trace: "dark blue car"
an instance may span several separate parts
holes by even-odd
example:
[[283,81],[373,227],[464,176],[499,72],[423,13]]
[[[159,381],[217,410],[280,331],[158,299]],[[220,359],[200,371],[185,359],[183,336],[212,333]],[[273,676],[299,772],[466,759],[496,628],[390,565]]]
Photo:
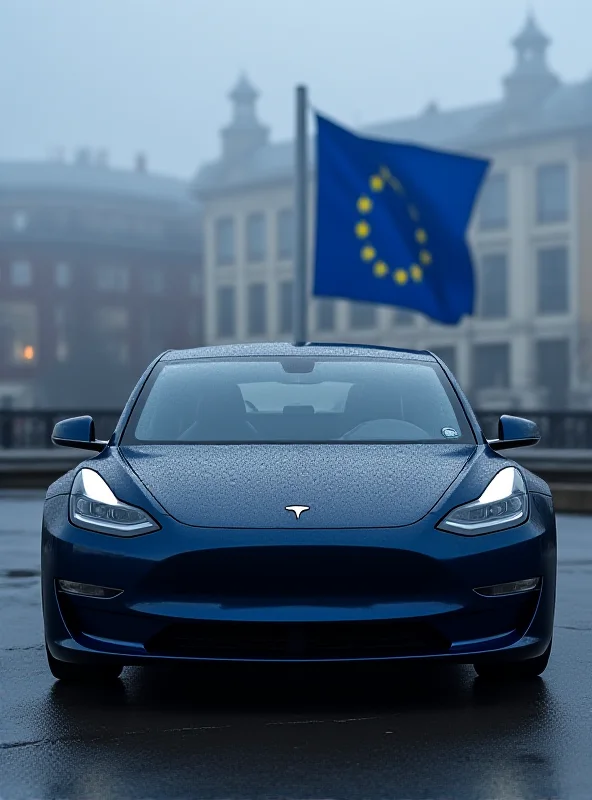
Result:
[[556,586],[556,532],[551,493],[542,480],[496,451],[538,442],[540,432],[532,422],[507,415],[500,419],[499,439],[487,441],[462,391],[446,367],[431,353],[345,345],[261,344],[166,352],[149,367],[134,391],[109,442],[97,441],[90,416],[58,422],[52,438],[58,444],[100,451],[49,487],[45,504],[42,539],[43,603],[48,662],[54,677],[71,681],[117,678],[125,665],[204,661],[279,662],[394,661],[404,659],[437,659],[474,664],[477,674],[493,679],[537,676],[546,668],[551,648]]

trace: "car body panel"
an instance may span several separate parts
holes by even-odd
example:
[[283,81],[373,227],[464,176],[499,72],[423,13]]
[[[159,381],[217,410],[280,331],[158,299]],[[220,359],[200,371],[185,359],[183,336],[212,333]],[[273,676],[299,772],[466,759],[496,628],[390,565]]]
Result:
[[[185,524],[208,527],[267,528],[287,528],[301,527],[330,528],[394,527],[412,524],[429,512],[456,478],[475,451],[475,446],[422,444],[411,448],[405,445],[354,444],[332,445],[301,444],[205,445],[182,444],[177,446],[123,446],[120,452],[140,480],[172,517]],[[311,508],[298,519],[284,509],[288,504],[305,504]]]
[[[43,587],[48,640],[55,644],[55,657],[85,655],[118,655],[126,664],[171,657],[146,651],[145,642],[169,625],[189,620],[254,623],[286,621],[331,623],[359,621],[398,620],[415,623],[426,619],[452,643],[448,651],[431,655],[471,661],[479,654],[524,647],[527,654],[543,651],[550,637],[555,586],[556,543],[549,497],[532,494],[530,521],[514,529],[483,537],[459,537],[433,529],[433,519],[398,529],[268,531],[249,531],[247,541],[242,530],[198,529],[169,520],[160,532],[129,540],[83,531],[65,522],[68,497],[56,496],[47,504],[43,535],[44,576]],[[55,576],[124,589],[123,595],[110,601],[68,597],[83,625],[76,634],[67,629],[57,603]],[[534,568],[544,577],[542,590],[530,596],[482,598],[473,591],[475,587],[530,577]],[[528,618],[523,631],[515,622],[525,612]],[[236,660],[257,660],[237,656]]]
[[[47,492],[42,531],[42,591],[47,645],[55,658],[78,663],[146,664],[175,661],[371,661],[430,658],[467,662],[529,659],[544,653],[552,637],[556,576],[556,529],[550,488],[536,476],[488,447],[469,406],[451,377],[475,433],[477,445],[243,445],[119,446],[126,420],[150,371],[149,367],[133,393],[107,448],[55,482]],[[160,531],[125,539],[82,529],[69,522],[68,503],[73,478],[80,468],[91,468],[102,476],[120,500],[145,509],[160,526]],[[486,535],[462,536],[439,530],[437,525],[452,508],[478,498],[497,472],[511,464],[522,472],[529,494],[529,518],[518,526]],[[57,590],[58,578],[121,589],[123,594],[108,600],[67,595]],[[539,589],[520,595],[482,598],[475,588],[540,576]],[[284,507],[293,503],[312,507],[298,519]],[[336,346],[321,350],[342,356],[345,349]],[[231,353],[250,353],[249,346],[238,346]],[[218,348],[206,348],[207,357],[215,357]],[[430,354],[411,354],[410,358],[429,359]],[[290,353],[291,345],[272,346]]]

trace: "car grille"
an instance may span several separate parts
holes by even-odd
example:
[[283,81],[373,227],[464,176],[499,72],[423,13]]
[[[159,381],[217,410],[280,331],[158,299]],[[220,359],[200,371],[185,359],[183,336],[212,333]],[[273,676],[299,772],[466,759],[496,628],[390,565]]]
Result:
[[325,622],[298,623],[205,621],[169,625],[145,644],[148,653],[181,657],[270,660],[345,659],[358,659],[444,653],[449,649],[450,643],[429,625],[386,620],[387,621]]
[[149,597],[157,584],[161,597],[231,605],[256,605],[269,599],[275,604],[318,604],[335,603],[345,605],[353,601],[359,605],[439,598],[450,590],[450,575],[437,560],[420,554],[381,547],[283,545],[285,546],[227,547],[174,556],[155,566],[138,590]]

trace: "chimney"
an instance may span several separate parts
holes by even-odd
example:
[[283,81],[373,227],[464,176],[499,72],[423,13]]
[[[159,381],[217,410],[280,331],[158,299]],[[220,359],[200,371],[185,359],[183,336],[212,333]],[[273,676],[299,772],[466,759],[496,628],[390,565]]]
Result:
[[515,111],[530,111],[540,104],[559,86],[560,82],[556,75],[550,71],[546,58],[546,52],[551,41],[540,29],[533,15],[529,13],[524,27],[520,33],[513,39],[512,44],[516,52],[516,59],[513,72],[504,79],[506,101]]
[[95,162],[97,166],[106,168],[108,165],[108,153],[106,149],[101,149],[96,152],[95,158]]
[[87,166],[91,164],[91,154],[89,148],[80,148],[77,152],[75,158],[75,164],[82,166]]
[[136,155],[135,162],[135,171],[142,174],[147,172],[147,156],[141,152]]
[[229,96],[232,102],[233,116],[231,123],[221,131],[223,158],[228,162],[238,162],[250,156],[258,149],[267,143],[269,133],[268,128],[259,122],[256,111],[256,103],[259,93],[243,73]]

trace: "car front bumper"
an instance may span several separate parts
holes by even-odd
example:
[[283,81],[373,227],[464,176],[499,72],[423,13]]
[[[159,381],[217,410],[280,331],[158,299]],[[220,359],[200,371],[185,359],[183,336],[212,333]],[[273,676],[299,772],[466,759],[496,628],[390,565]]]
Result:
[[[528,659],[542,654],[551,640],[555,602],[556,536],[550,497],[532,493],[529,521],[516,528],[479,537],[463,537],[437,530],[428,518],[408,527],[388,529],[274,530],[209,529],[184,526],[168,517],[161,531],[127,540],[79,529],[68,523],[67,496],[61,494],[46,501],[42,537],[42,581],[46,642],[54,658],[77,663],[116,662],[129,665],[176,661],[377,661],[432,657],[463,662]],[[120,589],[123,593],[112,599],[98,599],[59,592],[58,579]],[[474,589],[539,576],[538,590],[512,595],[483,598]]]

